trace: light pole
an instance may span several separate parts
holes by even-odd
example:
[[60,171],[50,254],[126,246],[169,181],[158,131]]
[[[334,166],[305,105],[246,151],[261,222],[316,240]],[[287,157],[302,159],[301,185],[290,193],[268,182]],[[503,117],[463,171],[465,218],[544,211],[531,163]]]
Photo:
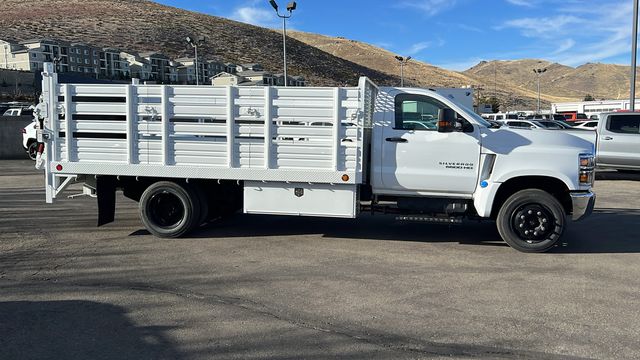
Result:
[[404,87],[404,67],[412,57],[410,56],[409,56],[405,58],[401,56],[395,56],[396,60],[398,60],[400,64],[401,72],[401,87]]
[[198,54],[198,46],[202,45],[205,41],[205,37],[200,35],[196,41],[192,38],[188,36],[186,39],[187,43],[192,46],[195,50],[195,60],[194,64],[195,64],[196,85],[199,85],[199,73]]
[[292,11],[296,10],[297,5],[295,1],[289,2],[286,8],[288,12],[288,15],[281,15],[278,9],[278,5],[275,0],[269,0],[270,4],[275,10],[278,17],[282,18],[283,24],[283,53],[284,75],[284,87],[288,86],[287,66],[286,51],[286,20],[292,16]]
[[541,103],[540,96],[540,78],[541,74],[546,72],[548,70],[545,68],[541,69],[539,68],[535,68],[537,69],[533,69],[533,72],[537,74],[537,89],[538,95],[537,110],[537,114],[540,114],[540,101]]
[[633,20],[632,47],[632,58],[631,71],[630,94],[630,111],[635,112],[635,103],[636,81],[637,57],[638,26],[638,12],[639,2],[638,0],[634,0]]
[[485,90],[483,89],[485,88],[480,85],[478,85],[475,87],[476,93],[476,101],[477,113],[479,114],[481,113],[480,104],[481,96],[481,91]]
[[[54,73],[56,73],[60,71],[59,69],[59,65],[61,61],[61,58],[59,57],[55,57],[53,58],[54,68]],[[96,73],[96,77],[97,79],[97,75]]]

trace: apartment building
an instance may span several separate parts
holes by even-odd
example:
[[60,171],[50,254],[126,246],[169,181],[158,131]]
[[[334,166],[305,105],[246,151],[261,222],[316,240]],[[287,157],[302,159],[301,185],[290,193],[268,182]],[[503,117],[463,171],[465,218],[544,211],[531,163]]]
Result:
[[[210,66],[210,61],[198,57],[197,65],[198,71],[196,72],[196,63],[195,58],[186,57],[175,59],[177,64],[178,74],[178,82],[182,84],[196,84],[196,73],[200,84],[205,84],[211,75],[209,70]],[[214,71],[215,66],[212,66],[212,71]]]
[[[306,83],[305,79],[301,76],[287,76],[287,86],[306,86]],[[276,85],[279,86],[285,86],[285,79],[284,74],[280,73],[275,75],[276,79]]]
[[[284,75],[280,74],[275,75],[266,71],[261,71],[247,70],[233,74],[226,72],[222,72],[212,77],[211,78],[211,85],[216,86],[236,85],[243,86],[284,86]],[[288,86],[305,86],[305,79],[299,76],[292,77],[288,77]]]
[[68,61],[69,63],[69,72],[78,72],[88,74],[95,74],[97,77],[100,73],[100,49],[91,46],[83,43],[71,43],[68,49],[69,57]]
[[236,72],[241,73],[241,72],[252,71],[264,71],[264,68],[259,64],[255,63],[251,63],[249,64],[242,64],[236,65]]
[[[194,58],[188,57],[173,60],[160,52],[147,52],[141,53],[127,52],[112,48],[99,48],[83,43],[71,43],[49,39],[35,39],[19,42],[0,39],[0,68],[35,72],[42,71],[44,62],[56,62],[57,72],[76,72],[100,78],[116,79],[137,78],[141,80],[160,83],[196,84],[196,73],[200,84],[215,82],[219,84],[264,85],[285,85],[284,75],[266,72],[261,65],[256,63],[236,64],[198,58],[196,72],[196,62]],[[286,82],[290,86],[305,86],[304,77],[289,77]]]
[[151,63],[146,59],[141,57],[139,54],[127,52],[121,52],[120,55],[121,58],[128,63],[129,68],[131,77],[139,79],[143,81],[147,81],[151,80],[151,76],[152,70]]
[[253,84],[249,84],[251,85],[273,86],[277,85],[277,77],[269,72],[257,70],[258,71],[250,70],[242,71],[237,73]]
[[212,60],[208,61],[208,76],[211,77],[223,72],[225,72],[229,69],[227,67],[224,63],[217,61]]
[[126,58],[122,56],[122,51],[114,48],[104,48],[99,52],[100,58],[100,77],[104,78],[119,79],[123,79],[131,77],[130,65]]
[[169,57],[157,52],[145,52],[138,55],[151,66],[150,79],[151,80],[161,83],[178,83],[178,68],[174,62]]
[[232,74],[227,72],[221,72],[211,77],[211,85],[214,86],[229,86],[229,85],[233,86],[240,85],[244,83],[248,82],[248,80],[242,76],[236,74]]
[[68,55],[69,45],[63,42],[46,39],[35,39],[19,42],[13,42],[4,40],[0,40],[0,68],[28,71],[39,71],[43,69],[43,62],[51,62],[59,58],[58,67],[60,71],[69,71],[68,64]]

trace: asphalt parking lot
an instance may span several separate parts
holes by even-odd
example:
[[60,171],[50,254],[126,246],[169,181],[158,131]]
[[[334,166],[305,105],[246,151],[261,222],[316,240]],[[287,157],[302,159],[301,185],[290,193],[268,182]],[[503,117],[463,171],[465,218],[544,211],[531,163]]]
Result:
[[640,359],[640,175],[601,173],[596,184],[598,199],[595,213],[588,220],[570,225],[563,244],[547,254],[521,254],[502,243],[492,223],[477,223],[455,226],[398,223],[386,216],[365,217],[360,221],[240,215],[200,230],[187,239],[160,240],[143,231],[135,203],[120,196],[115,223],[97,229],[95,198],[62,199],[51,206],[44,203],[43,179],[29,161],[0,161],[0,359],[395,359],[486,358],[563,359],[567,358]]

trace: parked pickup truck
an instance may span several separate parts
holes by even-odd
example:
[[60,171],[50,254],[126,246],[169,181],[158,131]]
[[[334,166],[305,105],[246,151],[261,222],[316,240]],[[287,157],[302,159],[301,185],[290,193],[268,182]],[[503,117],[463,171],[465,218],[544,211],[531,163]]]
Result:
[[601,114],[596,130],[597,138],[597,156],[596,160],[598,168],[611,168],[621,170],[631,170],[640,171],[640,113],[632,112],[614,112]]
[[37,110],[45,128],[37,135],[45,144],[46,201],[51,203],[71,182],[84,182],[86,193],[98,196],[98,226],[114,220],[116,190],[139,202],[140,219],[149,232],[159,237],[182,237],[208,220],[238,211],[253,214],[355,218],[361,213],[396,214],[398,220],[451,224],[462,223],[465,218],[495,220],[500,236],[512,247],[523,252],[543,252],[557,244],[571,219],[578,220],[590,214],[594,205],[594,146],[590,141],[558,131],[514,129],[495,127],[469,109],[430,89],[380,88],[364,77],[357,87],[322,88],[144,85],[98,85],[58,84],[52,65],[46,63],[43,78],[43,99]]

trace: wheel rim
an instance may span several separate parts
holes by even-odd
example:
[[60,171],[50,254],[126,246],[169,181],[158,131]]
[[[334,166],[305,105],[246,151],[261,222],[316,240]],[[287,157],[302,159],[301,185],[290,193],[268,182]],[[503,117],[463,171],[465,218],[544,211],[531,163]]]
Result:
[[184,205],[178,196],[165,190],[152,195],[148,203],[148,209],[149,219],[159,227],[167,229],[176,227],[184,217],[185,211]]
[[524,241],[530,244],[538,243],[547,240],[554,231],[556,225],[553,213],[545,207],[539,204],[528,204],[523,206],[522,206],[515,211],[511,222],[513,228],[518,236]]
[[30,158],[34,160],[36,159],[37,151],[37,144],[30,144],[28,148],[28,154]]

